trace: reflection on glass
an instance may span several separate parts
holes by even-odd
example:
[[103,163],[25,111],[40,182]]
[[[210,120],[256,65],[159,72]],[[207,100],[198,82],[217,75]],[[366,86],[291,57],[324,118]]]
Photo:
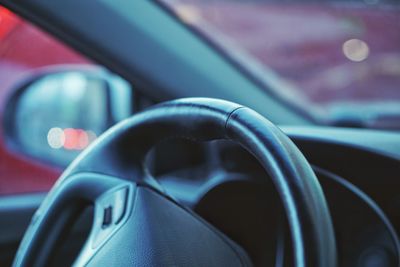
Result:
[[73,159],[78,153],[89,145],[97,136],[109,127],[108,94],[107,85],[104,80],[83,73],[75,72],[64,72],[46,76],[30,85],[24,92],[19,101],[16,116],[16,132],[21,143],[24,147],[28,147],[31,152],[39,155],[44,153],[50,156],[67,162]]
[[50,129],[47,136],[48,143],[50,147],[55,149],[59,149],[63,147],[65,142],[65,136],[63,130],[60,128],[56,128],[56,127]]
[[69,128],[63,129],[56,127],[50,129],[47,135],[47,141],[49,146],[54,149],[59,149],[63,148],[69,150],[82,150],[84,149],[97,138],[96,134],[92,131],[80,129]]

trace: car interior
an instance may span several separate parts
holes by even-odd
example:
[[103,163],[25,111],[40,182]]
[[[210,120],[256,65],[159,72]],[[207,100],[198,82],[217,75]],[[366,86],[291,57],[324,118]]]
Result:
[[[400,266],[400,137],[398,119],[390,114],[380,122],[364,119],[362,107],[350,114],[326,116],[329,112],[294,92],[288,82],[270,72],[255,71],[251,60],[240,51],[233,52],[207,36],[212,30],[204,23],[197,27],[192,25],[197,13],[177,1],[175,10],[168,1],[125,1],[34,0],[26,1],[0,0],[0,5],[86,58],[70,60],[67,64],[30,69],[11,86],[5,98],[1,94],[0,199],[0,266],[202,266],[391,267]],[[245,1],[214,1],[192,0],[185,3],[194,7],[213,3],[224,12]],[[396,27],[400,27],[400,10],[397,1],[383,2],[384,8],[397,14]],[[318,9],[298,0],[294,7],[307,14]],[[292,9],[292,4],[266,1],[273,12],[282,6]],[[400,95],[393,93],[390,100],[396,112],[400,106]],[[327,2],[328,8],[341,8],[347,1]],[[377,7],[365,0],[366,14]],[[0,43],[0,80],[4,62]],[[400,84],[392,78],[392,88],[398,92]],[[400,69],[399,42],[395,64]],[[7,171],[6,165],[12,165],[18,172]],[[4,149],[13,159],[7,164]],[[362,9],[356,0],[350,8]],[[0,40],[3,14],[0,8]],[[247,1],[257,6],[264,1]]]

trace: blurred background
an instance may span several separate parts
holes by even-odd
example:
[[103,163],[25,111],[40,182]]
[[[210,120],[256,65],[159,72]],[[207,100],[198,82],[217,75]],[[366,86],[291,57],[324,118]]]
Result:
[[258,73],[264,79],[283,79],[286,85],[275,88],[277,94],[293,102],[304,101],[319,108],[326,120],[341,123],[365,123],[377,126],[388,127],[394,124],[400,124],[400,1],[372,0],[322,0],[318,1],[300,0],[273,1],[269,0],[162,0],[164,4],[174,12],[177,16],[231,56],[245,68]]

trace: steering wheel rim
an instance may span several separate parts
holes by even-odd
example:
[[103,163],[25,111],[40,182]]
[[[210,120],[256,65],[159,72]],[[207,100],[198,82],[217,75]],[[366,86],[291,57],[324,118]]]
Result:
[[[251,109],[227,101],[203,98],[190,98],[167,102],[153,107],[122,122],[111,128],[78,157],[65,171],[37,211],[23,239],[14,262],[14,266],[35,266],[46,261],[45,251],[36,247],[48,248],[50,243],[43,238],[44,233],[51,231],[49,215],[61,209],[57,204],[63,193],[67,195],[68,187],[75,178],[81,183],[85,178],[78,178],[82,173],[103,174],[120,179],[115,185],[107,180],[106,184],[110,184],[88,198],[85,187],[75,191],[85,191],[77,197],[95,205],[102,194],[120,188],[127,189],[125,199],[133,192],[132,185],[126,182],[133,181],[135,185],[144,183],[158,191],[163,191],[146,170],[143,163],[147,151],[160,140],[171,138],[186,138],[198,141],[206,141],[220,139],[227,139],[240,144],[256,157],[272,179],[282,201],[288,219],[293,246],[295,267],[311,266],[336,267],[336,248],[333,227],[326,201],[316,176],[305,158],[288,137],[269,121]],[[84,260],[89,261],[97,252],[92,250]],[[133,204],[125,203],[125,208],[129,209]],[[86,181],[90,187],[97,183]],[[72,217],[60,224],[65,225]],[[125,219],[130,220],[128,211]],[[70,205],[66,202],[62,207]],[[60,238],[61,232],[55,237]]]

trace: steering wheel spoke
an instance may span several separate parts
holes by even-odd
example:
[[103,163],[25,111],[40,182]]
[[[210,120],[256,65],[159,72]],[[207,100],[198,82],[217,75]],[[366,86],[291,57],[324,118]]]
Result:
[[[97,248],[109,238],[126,220],[136,187],[134,183],[114,177],[92,173],[79,173],[66,178],[59,183],[49,194],[48,198],[46,198],[46,205],[42,205],[35,214],[21,244],[13,266],[44,266],[48,264],[50,257],[58,245],[64,235],[68,233],[74,221],[85,207],[94,206],[94,218],[93,223],[89,237],[84,247],[76,261],[79,266],[94,254]],[[27,254],[31,257],[21,257]]]
[[93,201],[94,209],[93,221],[90,234],[86,242],[79,255],[75,261],[73,266],[84,266],[104,243],[121,227],[122,227],[128,218],[131,210],[136,188],[136,184],[122,180],[105,176],[95,175],[97,178],[104,179],[107,183],[111,179],[110,187],[97,196]]

